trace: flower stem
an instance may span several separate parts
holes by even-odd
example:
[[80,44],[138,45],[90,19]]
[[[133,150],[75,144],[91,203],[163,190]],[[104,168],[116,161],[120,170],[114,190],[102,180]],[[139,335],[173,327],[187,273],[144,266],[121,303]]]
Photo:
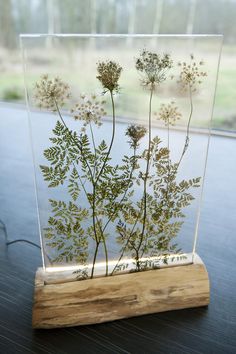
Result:
[[[93,188],[93,197],[92,206],[90,202],[90,204],[92,208],[92,214],[93,224],[94,236],[96,244],[91,275],[91,279],[93,277],[95,264],[98,250],[101,241],[98,237],[96,227],[96,219],[99,225],[95,211],[95,207],[96,191],[96,187],[91,169],[86,159],[85,161],[89,171]],[[62,116],[56,100],[53,101],[55,101],[55,105],[59,116],[64,126],[70,134],[72,138],[73,137]],[[103,238],[104,248],[105,246],[106,261],[108,264],[108,260],[107,249],[105,245],[105,240],[103,236],[103,235],[100,236]],[[82,147],[73,139],[76,145],[79,149],[81,153],[81,157],[83,152]],[[88,193],[87,192],[83,184],[82,183],[82,187],[85,193],[88,200],[89,201]],[[106,276],[108,273],[108,265],[106,265]],[[79,179],[81,183],[81,179],[79,175]],[[74,161],[73,163],[73,164],[75,168]]]
[[[93,200],[92,205],[93,221],[94,233],[97,237],[96,228],[96,220],[100,230],[100,239],[96,238],[95,241],[96,241],[96,245],[93,262],[91,274],[91,278],[93,277],[97,254],[100,242],[101,242],[101,238],[102,238],[104,246],[105,255],[106,259],[106,276],[108,273],[108,257],[106,244],[105,239],[103,234],[102,229],[99,222],[97,217],[95,213],[96,203],[96,183],[94,183],[93,186]],[[91,134],[94,151],[94,164],[93,179],[95,179],[96,169],[96,148],[94,136],[92,127],[91,122],[89,125]]]
[[[108,276],[108,252],[104,235],[104,231],[103,231],[98,219],[95,213],[95,209],[96,207],[95,203],[96,197],[96,184],[93,184],[93,200],[92,204],[93,222],[94,234],[96,234],[95,240],[97,245],[95,252],[97,256],[97,249],[102,239],[103,247],[104,245],[105,260],[106,264],[105,269],[105,276]],[[100,236],[98,240],[97,236],[96,229],[95,225],[96,223],[95,219],[97,219],[97,221],[100,231]],[[92,270],[93,269],[94,269],[95,264],[94,262]],[[95,256],[95,260],[96,262],[96,258]]]
[[[134,161],[131,168],[130,173],[128,180],[127,186],[122,197],[119,202],[117,209],[119,209],[126,196],[129,189],[130,184],[131,180],[132,182],[133,172],[135,168],[136,151],[136,148],[134,148],[134,152],[133,157]],[[114,209],[113,213],[111,215],[108,219],[103,229],[103,233],[104,232],[110,222],[112,218],[115,214],[116,213],[116,209]],[[114,206],[114,203],[113,204]]]
[[[115,108],[113,94],[111,90],[110,92],[111,99],[112,105],[113,127],[112,136],[109,148],[102,166],[100,171],[98,174],[98,175],[94,181],[93,186],[93,207],[92,205],[93,213],[93,217],[94,219],[95,208],[96,188],[99,181],[100,176],[101,176],[103,171],[105,167],[111,151],[114,140],[115,132]],[[106,261],[106,270],[105,274],[107,277],[108,273],[108,252],[106,242],[104,235],[104,231],[100,226],[100,224],[99,224],[101,236],[103,242],[105,255]],[[93,133],[92,136],[92,137],[94,143]],[[96,256],[95,259],[96,261]]]
[[[143,196],[144,203],[144,207],[143,226],[140,241],[140,242],[137,249],[135,249],[136,257],[135,256],[136,265],[136,269],[140,271],[139,252],[140,248],[142,244],[145,230],[146,216],[146,208],[147,190],[146,192],[147,186],[147,181],[150,163],[150,158],[151,136],[151,121],[152,103],[152,99],[153,95],[154,87],[152,87],[151,90],[149,102],[149,133],[148,150],[147,163],[146,168],[146,172],[144,180],[144,198]],[[141,205],[140,210],[134,224],[126,243],[123,248],[120,256],[116,264],[111,273],[111,275],[113,274],[115,270],[118,266],[130,241],[131,237],[132,237],[136,226],[141,215],[143,209],[143,205]]]
[[[130,183],[132,179],[133,173],[135,167],[136,149],[137,148],[134,148],[134,152],[133,156],[134,160],[130,173],[129,179],[126,190],[125,191],[122,198],[121,199],[119,203],[118,208],[119,208],[125,198],[129,188]],[[111,275],[113,275],[114,272],[118,265],[119,265],[120,261],[123,257],[125,251],[130,239],[130,237],[129,236],[125,245],[122,250],[121,254],[115,266],[110,274]],[[111,220],[115,212],[115,210],[108,220],[103,229],[103,233]]]
[[133,234],[135,228],[138,222],[140,213],[139,214],[135,221],[132,229],[129,236],[126,241],[126,243],[123,248],[119,258],[116,264],[111,273],[112,276],[115,270],[118,266],[120,262],[124,255],[125,251],[127,247],[130,242],[130,240]]
[[151,127],[152,107],[152,101],[154,88],[152,85],[151,90],[149,102],[149,112],[148,137],[148,145],[147,158],[146,169],[144,179],[144,185],[143,200],[144,208],[142,225],[142,229],[140,237],[140,241],[137,250],[136,263],[137,269],[139,272],[140,268],[139,256],[139,251],[141,247],[143,242],[146,225],[147,211],[147,183],[149,170],[150,162],[151,139]]
[[[106,263],[106,269],[105,274],[107,277],[108,273],[108,249],[107,251],[106,241],[104,235],[104,228],[103,230],[100,224],[97,220],[101,235],[101,237],[103,242],[105,255]],[[94,151],[94,170],[93,177],[95,180],[96,170],[96,146],[93,131],[91,123],[90,124],[90,129],[92,140]],[[97,184],[95,183],[93,187],[94,189],[94,200],[96,196],[96,188]],[[94,211],[95,209],[95,204],[94,206]]]
[[90,278],[92,279],[94,274],[95,265],[98,251],[99,245],[99,243],[96,243],[96,245],[94,255],[92,267],[91,272]]
[[104,161],[100,171],[95,181],[95,184],[97,184],[102,173],[105,167],[111,151],[113,145],[115,134],[115,108],[113,94],[111,90],[110,93],[112,105],[112,117],[113,121],[112,130],[112,136],[109,148]]
[[189,91],[190,107],[190,112],[187,126],[185,142],[181,156],[178,163],[177,162],[177,166],[176,170],[177,170],[183,158],[185,153],[186,153],[189,143],[189,135],[190,125],[192,117],[193,111],[193,105],[192,94],[191,87],[189,87]]
[[90,129],[92,140],[94,151],[94,166],[93,177],[95,180],[96,168],[96,159],[97,157],[96,152],[96,148],[94,136],[92,127],[91,122],[89,123]]

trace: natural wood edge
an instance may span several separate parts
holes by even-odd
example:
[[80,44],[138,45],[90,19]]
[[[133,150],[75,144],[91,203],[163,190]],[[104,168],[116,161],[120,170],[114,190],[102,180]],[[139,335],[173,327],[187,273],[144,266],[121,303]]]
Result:
[[33,313],[33,328],[51,328],[83,325],[106,322],[124,318],[165,311],[209,305],[209,280],[207,271],[200,257],[196,255],[192,264],[128,274],[63,283],[44,285],[44,273],[41,267],[36,273]]

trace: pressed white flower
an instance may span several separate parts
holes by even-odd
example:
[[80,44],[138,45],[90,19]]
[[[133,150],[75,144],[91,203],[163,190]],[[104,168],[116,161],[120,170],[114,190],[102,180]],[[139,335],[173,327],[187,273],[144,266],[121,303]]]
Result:
[[169,54],[165,54],[161,55],[148,51],[144,49],[136,60],[136,69],[141,73],[142,77],[141,81],[143,86],[153,86],[157,85],[166,80],[166,74],[167,70],[171,68],[173,63],[171,59]]
[[180,119],[182,115],[179,111],[174,101],[171,102],[167,104],[161,104],[160,109],[158,113],[155,112],[154,114],[156,115],[158,120],[162,120],[165,124],[166,126],[170,125],[174,126],[176,122],[176,121]]
[[178,65],[181,69],[179,76],[179,80],[176,82],[181,85],[181,89],[184,91],[189,88],[193,91],[192,92],[196,91],[198,84],[199,86],[202,82],[202,78],[207,76],[206,72],[201,70],[200,67],[201,66],[205,64],[202,60],[198,62],[194,61],[194,57],[191,53],[190,57],[190,61],[188,65],[186,62],[179,62]]
[[106,102],[105,101],[94,94],[90,95],[81,95],[79,101],[71,111],[75,120],[80,120],[84,122],[84,127],[89,124],[91,123],[95,123],[96,125],[101,126],[101,118],[107,114],[104,108]]
[[50,79],[48,74],[43,74],[35,86],[34,95],[37,105],[40,109],[43,108],[53,111],[53,112],[57,110],[57,108],[62,107],[67,99],[71,97],[69,85],[64,82],[58,77]]

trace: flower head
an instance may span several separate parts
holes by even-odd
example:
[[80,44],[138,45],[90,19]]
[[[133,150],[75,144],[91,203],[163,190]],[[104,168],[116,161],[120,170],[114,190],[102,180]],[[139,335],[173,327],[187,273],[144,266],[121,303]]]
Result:
[[71,95],[69,86],[65,83],[59,78],[57,77],[50,79],[48,75],[46,74],[41,76],[40,81],[36,83],[35,88],[35,94],[34,96],[36,101],[39,108],[45,108],[52,111],[56,111],[58,107],[62,107],[64,104],[66,99],[69,99]]
[[117,63],[113,61],[109,61],[103,62],[99,62],[97,66],[97,71],[98,73],[97,78],[101,83],[104,89],[104,92],[109,91],[111,92],[115,91],[119,91],[119,87],[118,82],[122,71],[122,67]]
[[82,120],[84,123],[84,127],[93,122],[94,123],[99,126],[101,126],[101,120],[102,116],[106,115],[105,108],[104,110],[105,100],[104,100],[99,99],[96,95],[85,96],[87,95],[81,95],[79,101],[71,111],[73,115],[75,120]]
[[129,143],[132,148],[137,148],[139,144],[139,141],[146,135],[147,131],[147,130],[144,126],[140,125],[131,124],[133,125],[129,125],[126,131],[125,135],[129,137],[130,138]]
[[179,75],[179,80],[176,82],[181,85],[181,89],[184,91],[188,88],[192,90],[192,92],[196,91],[198,85],[202,83],[202,78],[207,76],[207,72],[200,70],[200,66],[204,66],[204,62],[202,60],[198,62],[196,62],[193,55],[191,53],[190,57],[190,61],[188,65],[186,62],[179,62],[178,65],[181,69],[181,71]]
[[157,119],[162,120],[165,124],[166,126],[170,125],[174,126],[176,122],[176,121],[180,119],[182,115],[178,110],[178,108],[175,103],[175,102],[172,101],[171,103],[167,104],[161,104],[160,109],[158,113],[155,113],[156,116],[157,114]]
[[143,76],[142,81],[143,86],[149,86],[154,87],[155,85],[159,85],[162,82],[166,80],[166,71],[172,67],[172,61],[169,54],[166,54],[160,55],[156,53],[151,52],[144,49],[141,53],[138,59],[136,59],[136,64],[135,64],[137,71],[139,71],[142,75]]

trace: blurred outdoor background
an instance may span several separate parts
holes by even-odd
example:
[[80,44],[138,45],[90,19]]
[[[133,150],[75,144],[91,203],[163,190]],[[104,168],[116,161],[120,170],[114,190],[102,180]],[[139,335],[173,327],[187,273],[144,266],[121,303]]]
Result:
[[[24,92],[21,57],[19,46],[19,33],[141,33],[180,34],[224,34],[224,43],[217,90],[216,103],[213,119],[213,127],[217,129],[236,131],[236,28],[235,24],[236,14],[236,0],[62,0],[0,0],[0,101],[19,103],[24,103]],[[46,60],[47,53],[38,52],[37,59],[40,65]]]

